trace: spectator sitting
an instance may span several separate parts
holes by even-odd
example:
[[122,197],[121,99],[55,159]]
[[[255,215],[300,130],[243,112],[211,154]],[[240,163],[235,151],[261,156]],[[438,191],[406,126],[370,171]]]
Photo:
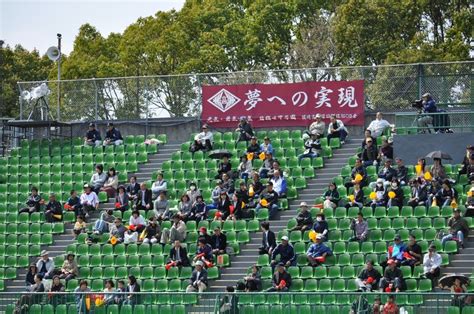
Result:
[[325,215],[322,213],[318,213],[316,217],[316,221],[313,227],[313,229],[317,234],[322,236],[323,237],[322,240],[325,241],[327,237],[328,231],[328,224],[326,220],[325,219]]
[[297,216],[296,219],[297,225],[290,230],[290,231],[297,230],[305,231],[311,229],[313,225],[313,220],[311,216],[311,212],[308,210],[308,206],[306,202],[301,202],[300,205],[300,211]]
[[137,183],[137,179],[136,176],[131,176],[129,183],[129,184],[126,189],[126,192],[130,200],[136,200],[138,193],[140,189],[140,184]]
[[115,303],[115,296],[116,291],[114,288],[115,286],[112,280],[108,279],[110,280],[105,280],[105,286],[103,296],[103,304],[106,305],[111,305]]
[[138,241],[138,232],[133,231],[133,230],[129,228],[125,231],[124,236],[123,244],[128,244],[137,243]]
[[283,266],[287,267],[296,265],[296,255],[293,246],[289,244],[289,240],[287,236],[283,236],[281,239],[281,243],[272,251],[271,256],[271,266],[273,270],[277,264],[276,258],[278,254],[280,257],[280,262]]
[[383,140],[383,141],[379,151],[378,158],[379,160],[384,159],[393,159],[393,138],[389,138],[385,140]]
[[107,193],[107,197],[110,198],[115,197],[116,191],[118,187],[118,176],[115,169],[114,168],[110,168],[107,174],[107,178],[103,186],[99,191],[103,191]]
[[146,228],[146,222],[144,218],[140,213],[140,212],[136,210],[132,212],[132,214],[129,219],[129,225],[128,229],[140,233]]
[[257,138],[254,136],[252,136],[250,141],[250,145],[247,148],[247,153],[253,153],[255,158],[256,157],[260,151],[260,146],[257,142]]
[[[254,171],[252,174],[253,182],[249,184],[249,196],[252,198],[258,197],[264,189],[264,187],[261,181],[260,180],[260,175],[256,172]],[[251,185],[253,189],[253,195],[250,195],[250,189]]]
[[45,209],[45,213],[44,213],[46,221],[50,223],[58,222],[62,221],[62,216],[63,212],[61,204],[56,200],[56,195],[52,192],[49,197],[49,201],[46,205]]
[[169,267],[173,266],[182,267],[187,267],[191,266],[190,262],[188,258],[188,254],[186,248],[182,246],[180,240],[175,240],[174,243],[173,247],[170,249],[169,258],[167,266]]
[[417,160],[417,164],[415,166],[415,172],[417,177],[423,177],[424,175],[428,170],[426,165],[426,161],[425,158],[420,158]]
[[245,154],[246,155],[241,156],[241,161],[238,167],[239,177],[244,180],[246,181],[249,177],[253,170],[252,165],[252,160],[248,158],[249,157]]
[[154,214],[158,221],[169,220],[170,218],[171,213],[169,209],[169,202],[167,199],[166,195],[166,191],[161,191],[157,199],[155,200],[154,205]]
[[157,180],[153,183],[151,189],[153,194],[153,198],[157,198],[163,190],[165,193],[167,190],[167,183],[165,179],[164,181],[163,175],[164,174],[160,172],[157,176]]
[[392,160],[390,159],[385,159],[384,163],[384,167],[380,169],[379,174],[378,172],[378,177],[384,179],[387,185],[393,180],[391,179],[396,179],[397,177],[396,169],[392,168]]
[[123,138],[119,130],[114,127],[113,123],[108,123],[107,125],[107,129],[106,136],[104,142],[103,141],[104,146],[111,145],[121,145],[123,142]]
[[374,289],[372,288],[377,288],[380,280],[381,279],[381,275],[379,271],[373,267],[373,261],[371,260],[367,260],[366,262],[366,266],[361,272],[355,281],[356,285],[359,287],[359,291],[366,292],[370,292]]
[[324,238],[321,234],[317,234],[316,239],[316,243],[311,244],[306,253],[309,264],[314,267],[314,266],[318,266],[324,263],[326,259],[327,256],[331,256],[333,254],[330,248],[327,247],[323,242]]
[[444,180],[442,184],[442,189],[435,195],[436,203],[438,204],[442,204],[442,207],[447,206],[451,206],[451,204],[457,200],[458,194],[457,196],[457,191],[453,188],[451,186],[451,182],[448,180]]
[[359,184],[354,184],[353,188],[353,197],[349,196],[349,200],[345,207],[348,209],[348,208],[353,207],[357,207],[361,208],[363,207],[364,199],[364,194],[362,190],[361,189]]
[[335,182],[331,182],[328,187],[328,188],[324,194],[323,197],[325,199],[323,203],[324,208],[336,208],[338,205],[340,198],[340,196],[336,186]]
[[234,193],[237,197],[239,201],[241,201],[247,204],[250,200],[249,192],[247,189],[247,185],[246,187],[245,182],[241,182],[239,185],[239,189]]
[[263,142],[260,146],[260,152],[262,152],[266,154],[269,153],[269,154],[273,154],[273,149],[270,138],[267,136],[265,136],[264,139],[264,144]]
[[222,178],[223,174],[227,174],[230,177],[232,177],[232,166],[231,164],[228,156],[223,156],[222,160],[219,162],[217,171],[218,173],[218,174],[215,178],[217,179]]
[[387,260],[387,266],[385,270],[383,278],[380,281],[379,287],[381,292],[399,292],[404,289],[404,281],[402,272],[397,266],[397,262],[392,259]]
[[91,185],[93,190],[96,194],[98,194],[100,190],[104,185],[107,179],[107,174],[103,172],[103,165],[101,164],[97,164],[95,168],[96,172],[96,173],[92,175],[90,182]]
[[222,220],[226,220],[229,216],[231,213],[230,214],[230,209],[231,203],[229,197],[226,192],[221,192],[220,199],[217,206],[217,209],[221,216]]
[[148,189],[145,183],[141,183],[139,192],[138,192],[134,207],[134,209],[138,210],[142,210],[146,211],[151,210],[153,209],[152,192],[150,189]]
[[393,179],[390,184],[389,188],[387,190],[385,195],[384,196],[384,200],[386,204],[387,207],[397,207],[401,208],[403,205],[404,197],[404,193],[396,179]]
[[190,148],[190,152],[195,152],[201,150],[205,152],[212,150],[213,135],[212,132],[208,131],[208,129],[207,125],[203,125],[201,129],[202,131],[203,132],[197,134],[194,138],[194,141]]
[[58,292],[62,292],[66,291],[64,286],[61,282],[59,276],[54,276],[52,282],[48,295],[49,299],[49,303],[53,305],[54,306],[56,306],[65,302],[65,296],[63,295],[57,295],[54,293]]
[[221,231],[220,227],[216,227],[215,229],[214,227],[214,234],[212,235],[210,244],[211,244],[213,254],[218,255],[226,253],[227,243],[227,238],[225,234],[221,232]]
[[286,197],[287,189],[287,184],[285,179],[281,174],[280,170],[275,170],[273,174],[273,177],[269,181],[273,183],[273,189],[277,192],[279,197],[281,198],[285,198]]
[[192,207],[192,204],[188,195],[187,194],[183,194],[178,205],[178,213],[182,218],[183,220],[187,221],[189,216],[190,216]]
[[319,152],[317,151],[321,148],[320,139],[319,141],[320,135],[318,134],[311,133],[311,136],[304,144],[305,151],[298,157],[300,163],[302,159],[307,158],[311,158],[311,159],[315,158],[319,156]]
[[396,176],[397,180],[399,181],[401,185],[403,185],[407,184],[408,180],[408,169],[404,164],[402,159],[398,157],[395,159],[396,165],[397,163]]
[[326,126],[324,120],[323,122],[321,115],[316,113],[315,120],[310,126],[309,129],[309,133],[312,134],[319,134],[320,136],[324,135],[325,130]]
[[43,202],[40,195],[39,196],[38,190],[34,185],[31,189],[31,193],[28,198],[26,202],[27,207],[23,208],[18,212],[21,213],[28,213],[30,214],[34,212],[38,212],[40,209],[40,207]]
[[472,163],[471,160],[474,160],[474,145],[468,145],[466,149],[466,154],[463,159],[461,168],[459,171],[459,175],[464,174],[469,176],[470,173],[474,171],[469,171],[469,169],[468,169]]
[[412,233],[409,237],[409,242],[405,252],[404,253],[404,258],[400,265],[409,266],[410,266],[413,271],[414,266],[420,265],[422,261],[422,257],[423,257],[421,248],[416,241],[416,238]]
[[421,129],[421,133],[425,133],[425,127],[429,134],[430,132],[430,127],[433,123],[433,117],[429,114],[431,113],[435,113],[437,112],[437,108],[435,102],[432,98],[431,94],[427,93],[426,93],[422,95],[422,107],[421,109],[424,115],[420,115],[418,119],[417,120],[418,127]]
[[115,208],[116,210],[120,210],[122,213],[128,210],[129,208],[129,197],[125,190],[125,187],[122,185],[121,184],[118,188],[118,192],[115,199]]
[[371,131],[366,129],[364,133],[364,138],[361,145],[362,149],[365,149],[366,147],[366,143],[367,139],[371,139],[374,145],[376,146],[376,140],[372,135]]
[[189,285],[187,286],[186,291],[187,293],[192,292],[197,292],[201,293],[205,291],[207,288],[207,273],[206,269],[203,268],[203,262],[199,261],[195,263],[195,269],[192,273],[192,275],[189,281]]
[[87,307],[86,304],[86,297],[91,295],[86,293],[91,292],[90,288],[88,286],[88,282],[85,280],[81,280],[78,287],[74,290],[76,307],[77,313],[88,313]]
[[76,262],[75,261],[75,255],[71,253],[68,253],[64,261],[60,270],[59,279],[63,279],[67,282],[72,279],[78,276],[78,266]]
[[262,208],[268,208],[269,212],[269,217],[272,218],[277,214],[279,208],[278,203],[278,194],[273,188],[274,186],[272,181],[267,182],[267,189],[263,190],[260,196],[260,201],[256,207],[256,212],[258,216],[258,214]]
[[203,200],[203,197],[200,195],[198,195],[194,204],[191,209],[191,213],[189,217],[189,219],[194,220],[197,222],[207,219],[207,210],[206,205]]
[[287,272],[285,268],[285,264],[283,262],[279,262],[277,266],[277,271],[273,273],[272,282],[272,287],[267,290],[267,292],[288,292],[290,287],[291,287],[291,275]]
[[142,240],[143,243],[152,244],[158,243],[161,237],[161,228],[159,224],[158,224],[155,216],[153,216],[149,218],[148,224],[146,227],[145,231],[145,235]]
[[440,275],[440,267],[442,262],[442,258],[441,255],[436,252],[436,246],[432,244],[429,248],[429,252],[425,254],[423,258],[423,262],[424,276],[429,279],[431,280],[433,290],[436,285],[437,285],[437,281]]
[[351,181],[345,183],[346,188],[349,188],[354,186],[354,184],[359,184],[361,188],[362,188],[368,184],[367,174],[365,169],[360,158],[356,158],[355,165],[351,172]]
[[361,154],[361,157],[363,161],[363,166],[366,167],[374,165],[376,166],[378,163],[378,152],[376,147],[373,143],[375,142],[370,138],[366,138],[366,146],[363,150]]
[[471,187],[467,194],[467,197],[465,205],[467,209],[467,210],[472,212],[474,209],[474,186],[472,187]]
[[35,263],[33,263],[29,265],[28,271],[25,277],[25,285],[27,288],[35,283],[34,278],[35,276],[38,272],[38,270]]
[[90,123],[89,126],[89,128],[84,139],[84,145],[96,146],[100,146],[101,144],[101,136],[99,131],[97,129],[96,131],[96,126],[94,123]]
[[84,233],[87,231],[87,224],[85,223],[84,218],[82,215],[78,215],[80,216],[77,216],[76,221],[73,228],[73,234],[75,240],[79,234]]
[[206,243],[206,239],[199,239],[196,254],[192,261],[196,262],[200,261],[205,264],[207,269],[213,266],[212,261],[213,261],[212,248],[210,244]]
[[374,193],[375,197],[371,198],[371,202],[369,203],[373,210],[374,208],[378,206],[384,206],[385,204],[385,200],[384,198],[386,193],[386,189],[384,185],[384,180],[380,178],[378,178],[371,194]]
[[388,121],[383,119],[382,114],[381,112],[377,112],[376,115],[376,119],[371,122],[367,128],[367,130],[370,130],[373,136],[376,138],[382,135],[385,130],[389,128],[393,127]]
[[34,304],[38,304],[42,303],[43,295],[42,293],[45,292],[45,288],[43,284],[43,278],[40,274],[36,274],[34,278],[34,284],[27,289],[30,293],[21,296],[17,303],[17,307],[16,308],[15,313],[28,313],[28,308]]
[[430,170],[430,172],[433,178],[438,181],[444,181],[447,177],[446,173],[445,168],[442,164],[442,163],[441,159],[437,158],[433,158],[434,162]]
[[196,202],[197,197],[201,195],[201,193],[197,188],[197,186],[195,182],[191,182],[189,185],[189,189],[186,192],[190,200],[194,207],[194,203]]
[[[239,200],[238,196],[234,193],[232,196],[232,205],[230,206],[230,210],[231,214],[229,215],[228,219],[238,220],[247,219],[254,219],[255,217],[255,212],[249,209],[249,208],[243,201]],[[232,207],[233,209],[233,214],[232,211]]]
[[130,275],[128,278],[128,285],[126,290],[130,293],[126,297],[124,304],[135,305],[139,303],[140,299],[140,295],[135,293],[141,291],[140,286],[137,281],[135,277],[136,276]]
[[103,211],[100,217],[95,223],[93,229],[94,234],[102,234],[109,231],[110,228],[113,224],[115,220],[112,209],[108,209]]
[[253,131],[252,127],[245,116],[241,116],[243,117],[240,117],[239,124],[236,130],[234,131],[239,133],[239,136],[237,142],[244,141],[248,142],[254,135],[254,131]]
[[352,220],[351,228],[354,232],[354,236],[349,239],[349,241],[356,241],[363,242],[367,240],[368,232],[368,224],[366,220],[364,220],[362,211],[361,213],[360,211],[357,216],[357,219]]
[[113,244],[114,243],[120,243],[124,242],[124,236],[127,229],[122,223],[122,219],[120,218],[115,218],[114,224],[109,228],[109,242]]
[[419,206],[423,206],[425,205],[428,198],[427,191],[425,185],[423,185],[421,179],[417,178],[410,182],[411,190],[411,196],[409,200],[408,201],[408,205],[414,207]]
[[83,215],[83,212],[81,203],[76,191],[75,190],[71,190],[70,192],[70,196],[66,202],[64,206],[64,210],[65,209],[68,211],[74,211],[76,217],[79,215]]
[[386,267],[389,262],[394,262],[396,266],[400,266],[405,257],[404,258],[404,254],[406,251],[406,246],[401,240],[400,236],[398,234],[394,237],[394,241],[392,245],[388,247],[387,257],[386,261],[381,262],[380,264],[382,267]]
[[126,293],[126,289],[125,284],[124,280],[118,280],[117,283],[117,293],[114,299],[116,304],[121,306],[124,302],[126,299],[126,295],[122,293]]
[[261,255],[265,254],[269,254],[271,255],[276,246],[277,246],[276,241],[275,233],[274,232],[270,230],[270,226],[269,222],[265,221],[261,223],[262,237],[262,245],[259,249],[259,254]]
[[233,194],[235,189],[234,186],[234,182],[228,174],[224,173],[222,176],[223,185],[222,186],[223,191],[227,192],[229,195]]
[[252,269],[250,274],[244,277],[245,287],[245,291],[248,292],[260,291],[262,288],[262,281],[260,273],[260,268],[256,265],[252,265]]
[[41,278],[52,279],[52,278],[54,274],[54,267],[55,269],[54,261],[53,259],[49,257],[49,252],[45,250],[41,251],[40,256],[41,258],[37,261],[36,266],[38,270],[38,275],[42,276],[41,277]]
[[207,233],[207,229],[206,227],[202,227],[200,228],[199,229],[199,235],[197,243],[202,239],[204,239],[207,244],[211,245],[212,241],[212,236]]
[[331,115],[328,130],[328,134],[327,138],[329,144],[331,138],[339,138],[342,145],[345,143],[345,140],[348,134],[347,130],[341,120],[337,120],[335,115]]
[[272,153],[267,152],[269,153],[265,153],[265,159],[264,159],[261,167],[259,170],[259,176],[262,178],[266,178],[268,177],[268,173],[273,169],[274,158],[273,160]]
[[467,222],[461,215],[461,210],[458,208],[456,208],[453,213],[453,216],[448,220],[447,224],[450,229],[450,234],[444,236],[441,241],[443,247],[446,242],[450,240],[456,239],[461,247],[462,249],[464,246],[464,240],[469,234],[469,226]]
[[438,181],[434,180],[430,181],[428,180],[427,179],[425,184],[427,192],[428,198],[426,202],[426,206],[428,207],[437,205],[435,196],[441,191],[441,187]]
[[212,190],[211,194],[212,204],[208,204],[208,209],[213,209],[217,208],[218,204],[220,200],[221,192],[225,192],[223,188],[223,183],[221,179],[217,179],[215,188]]
[[175,214],[172,219],[173,219],[173,223],[170,229],[166,228],[165,227],[162,231],[161,242],[162,244],[173,243],[177,240],[181,242],[185,241],[187,228],[185,222],[181,220],[180,216]]
[[[455,294],[453,299],[451,303],[451,306],[462,307],[470,305],[472,301],[472,296],[468,295],[467,296],[468,290],[465,284],[462,284],[461,280],[459,278],[455,278],[454,281],[453,285],[451,287],[445,286],[443,287],[441,286],[442,289],[448,290]],[[459,297],[459,294],[463,294],[461,295]]]
[[400,313],[400,310],[398,306],[395,302],[395,296],[393,295],[388,295],[387,301],[386,302],[383,307],[383,314],[396,314]]

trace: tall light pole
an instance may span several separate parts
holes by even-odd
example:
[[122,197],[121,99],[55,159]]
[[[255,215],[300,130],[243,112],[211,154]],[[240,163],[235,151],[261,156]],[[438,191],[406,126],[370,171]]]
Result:
[[62,57],[61,50],[61,40],[62,36],[59,32],[57,35],[58,42],[58,46],[57,47],[59,51],[59,57],[57,61],[58,70],[57,71],[57,120],[60,121],[60,110],[61,98],[60,89],[61,69],[61,61]]

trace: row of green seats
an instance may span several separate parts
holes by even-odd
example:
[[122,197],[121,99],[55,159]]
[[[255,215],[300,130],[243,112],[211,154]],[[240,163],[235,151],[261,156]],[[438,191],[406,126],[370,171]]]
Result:
[[[141,304],[137,305],[125,305],[120,306],[115,305],[103,306],[94,308],[94,314],[147,314],[151,313],[172,314],[185,314],[186,310],[185,305],[146,305]],[[49,304],[34,304],[29,307],[28,313],[33,314],[77,314],[77,308],[76,304],[60,304],[56,306]],[[15,307],[13,304],[7,306],[6,314],[13,314]]]
[[11,244],[15,246],[17,244],[24,244],[24,243],[32,245],[38,244],[43,245],[49,245],[53,243],[53,232],[49,233],[44,233],[40,234],[36,233],[28,234],[0,234],[0,244]]

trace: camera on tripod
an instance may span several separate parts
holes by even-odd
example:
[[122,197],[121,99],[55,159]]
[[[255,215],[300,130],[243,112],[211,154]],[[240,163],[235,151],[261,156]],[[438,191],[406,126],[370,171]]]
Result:
[[420,100],[416,100],[411,103],[411,106],[414,108],[421,110],[423,107],[423,101],[421,98]]

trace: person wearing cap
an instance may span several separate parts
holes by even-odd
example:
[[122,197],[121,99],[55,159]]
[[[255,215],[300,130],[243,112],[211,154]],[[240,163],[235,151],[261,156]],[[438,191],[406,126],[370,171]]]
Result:
[[329,144],[332,137],[333,138],[339,138],[341,143],[343,145],[348,134],[347,130],[341,120],[336,119],[336,115],[332,115],[331,114],[330,121],[328,128],[328,132],[327,139]]
[[373,290],[374,288],[377,289],[380,280],[382,276],[381,275],[379,271],[375,268],[372,260],[368,260],[367,259],[365,268],[363,269],[359,275],[355,280],[356,285],[359,287],[360,291],[365,292],[369,292]]
[[273,189],[277,192],[279,197],[282,198],[286,198],[287,188],[287,183],[280,170],[275,169],[272,177],[269,181],[273,183]]
[[75,260],[75,255],[71,253],[68,253],[64,261],[60,270],[59,278],[65,280],[66,282],[78,276],[78,266]]
[[254,136],[254,132],[252,127],[245,116],[241,116],[239,120],[239,123],[235,131],[239,133],[239,136],[237,142],[239,142],[243,141],[247,142]]
[[161,237],[161,229],[160,224],[158,224],[156,217],[153,216],[148,219],[148,224],[145,229],[145,232],[143,237],[139,237],[139,241],[141,241],[144,243],[149,244],[153,244],[158,243]]
[[259,255],[268,254],[272,255],[272,251],[277,247],[275,233],[271,230],[270,229],[270,225],[268,221],[265,221],[261,223],[262,238],[262,244],[260,248],[259,249]]
[[201,239],[204,239],[207,244],[211,244],[212,242],[212,238],[207,231],[207,228],[205,227],[200,227],[199,230],[197,243],[199,243],[200,238]]
[[129,182],[129,183],[126,188],[126,192],[130,200],[135,201],[137,197],[138,193],[140,189],[140,185],[137,181],[137,177],[135,176],[131,176]]
[[166,195],[166,191],[161,191],[158,197],[154,202],[154,214],[158,221],[160,221],[169,220],[171,215],[170,209],[169,202]]
[[379,160],[388,159],[393,159],[394,155],[393,148],[393,138],[389,137],[391,138],[385,139],[384,139],[378,153],[378,158]]
[[115,169],[116,168],[111,167],[108,171],[106,180],[103,185],[100,189],[101,192],[106,192],[108,198],[113,198],[115,197],[118,186],[119,181],[117,173]]
[[[357,158],[355,162],[355,166],[353,168],[351,172],[351,179],[350,181],[345,183],[345,187],[348,188],[353,187],[355,183],[356,184],[358,183],[360,186],[362,188],[368,185],[368,181],[367,174],[365,167],[363,166],[363,162],[361,158]],[[359,181],[356,180],[357,175],[360,175],[363,179]]]
[[410,197],[407,204],[410,206],[414,207],[419,206],[423,206],[425,205],[428,198],[427,190],[425,185],[422,182],[421,178],[414,178],[410,183],[411,192]]
[[258,214],[262,208],[268,208],[269,212],[269,217],[272,218],[277,214],[279,208],[278,205],[278,200],[279,196],[277,192],[273,189],[274,185],[272,181],[267,182],[267,188],[263,190],[260,196],[260,200],[256,207],[256,212],[257,216]]
[[196,183],[195,182],[191,182],[187,191],[186,192],[193,206],[195,204],[197,197],[201,195],[201,193],[197,187]]
[[122,223],[122,219],[120,218],[116,218],[113,225],[110,226],[109,235],[109,242],[114,236],[117,242],[118,243],[122,243],[124,240],[125,234],[127,230],[127,229]]
[[361,154],[361,158],[363,162],[363,166],[366,167],[374,165],[376,166],[378,164],[379,160],[379,154],[372,138],[366,138],[366,146],[363,150]]
[[152,192],[149,188],[148,190],[146,183],[141,183],[140,185],[140,189],[137,195],[134,206],[134,209],[148,211],[153,209]]
[[89,126],[88,130],[86,133],[84,140],[84,145],[96,146],[100,146],[102,142],[101,141],[101,137],[100,132],[96,129],[96,125],[94,123],[90,123]]
[[168,260],[168,263],[172,263],[174,265],[178,267],[187,267],[191,266],[188,256],[188,253],[185,247],[182,246],[180,241],[179,240],[175,240],[172,247],[171,247]]
[[286,272],[285,263],[281,262],[277,264],[277,269],[274,273],[272,279],[272,287],[271,287],[266,291],[269,292],[288,292],[291,286],[291,281],[292,279],[290,273]]
[[413,270],[415,266],[419,265],[421,264],[423,255],[422,254],[422,250],[419,244],[417,243],[415,235],[411,234],[409,237],[409,241],[405,252],[404,253],[404,258],[402,262],[401,261],[401,265],[406,266],[410,266]]
[[401,241],[401,237],[397,234],[394,238],[393,243],[388,248],[387,255],[387,259],[379,264],[383,267],[386,267],[389,261],[393,261],[396,265],[396,266],[400,266],[402,262],[405,258],[405,253],[407,249],[406,245]]
[[89,212],[95,210],[99,209],[99,200],[97,194],[94,192],[89,184],[85,184],[84,187],[84,191],[81,195],[80,200],[85,216],[86,220],[89,216]]
[[192,273],[191,277],[189,281],[189,285],[187,286],[186,291],[188,293],[193,292],[197,292],[201,293],[205,291],[207,288],[208,283],[207,276],[207,270],[202,266],[204,266],[203,262],[199,261],[195,263],[195,268]]
[[368,222],[364,219],[363,214],[364,213],[360,212],[357,214],[357,218],[352,221],[351,226],[352,231],[353,229],[354,235],[348,240],[351,241],[358,241],[362,243],[363,242],[367,240],[369,230],[368,229]]
[[300,155],[298,157],[299,162],[301,163],[301,160],[305,158],[311,158],[311,159],[315,158],[319,156],[319,149],[321,149],[320,136],[319,134],[315,133],[311,133],[310,138],[305,141],[304,145],[305,151]]
[[221,232],[221,231],[220,227],[216,227],[215,229],[214,227],[214,233],[211,237],[210,243],[211,245],[213,254],[218,255],[226,253],[227,243],[227,238],[225,234]]
[[324,263],[326,259],[327,255],[328,256],[334,255],[330,248],[326,246],[323,242],[324,240],[324,236],[320,234],[319,233],[316,237],[316,242],[312,244],[311,244],[306,253],[309,265],[315,267],[313,266],[318,266]]
[[201,132],[195,135],[194,140],[190,148],[189,149],[190,152],[195,152],[201,150],[205,152],[212,150],[213,136],[212,132],[208,131],[208,126],[204,124],[201,129]]
[[97,195],[103,186],[108,176],[103,170],[103,165],[101,164],[96,164],[95,169],[95,173],[91,176],[90,183],[91,186],[93,190]]
[[461,210],[457,207],[453,212],[453,216],[448,219],[447,225],[450,231],[449,234],[445,235],[441,240],[443,247],[446,242],[451,240],[456,239],[459,245],[463,248],[464,246],[464,240],[469,234],[469,229],[470,231],[469,225],[465,219],[461,215]]
[[397,157],[395,160],[397,166],[396,171],[396,177],[402,186],[403,185],[407,184],[408,180],[408,169],[404,164],[403,160],[401,158]]
[[367,141],[367,139],[371,139],[374,146],[378,146],[377,145],[376,139],[372,136],[372,132],[371,131],[366,129],[364,132],[364,137],[362,141],[361,146],[362,150],[365,149]]
[[272,252],[271,257],[271,265],[273,269],[277,264],[277,260],[276,259],[279,254],[280,258],[279,262],[283,264],[283,265],[287,267],[296,265],[296,255],[293,246],[289,243],[289,239],[286,235],[281,238],[281,243],[278,245],[276,247]]
[[248,147],[247,148],[247,153],[253,153],[255,158],[257,157],[257,156],[260,152],[260,146],[257,141],[257,137],[253,136],[252,136],[250,140],[250,143]]
[[311,214],[312,213],[308,210],[309,208],[306,202],[301,202],[299,208],[300,206],[300,211],[297,216],[296,218],[296,222],[297,224],[289,231],[298,230],[304,231],[312,229],[313,224],[313,220]]
[[323,136],[325,131],[326,126],[324,120],[323,122],[322,117],[320,114],[316,114],[315,119],[316,120],[312,123],[311,124],[309,128],[309,133],[312,134],[316,134],[320,136]]
[[273,146],[272,146],[270,138],[267,136],[264,137],[264,141],[261,145],[260,143],[260,152],[262,152],[266,154],[268,153],[273,154]]
[[124,186],[122,185],[120,185],[117,190],[119,190],[118,191],[115,198],[115,210],[120,210],[122,213],[128,210],[129,208],[129,197]]
[[174,243],[174,241],[178,240],[181,242],[185,241],[186,237],[187,228],[186,224],[181,218],[179,215],[175,214],[172,218],[173,222],[171,228],[164,228],[162,231],[160,242],[162,244]]
[[384,162],[384,166],[380,168],[379,172],[378,173],[378,177],[384,179],[387,184],[392,181],[392,179],[396,178],[396,171],[392,166],[392,159],[385,159]]
[[46,221],[50,223],[58,222],[62,221],[62,213],[63,215],[62,205],[56,199],[56,195],[52,192],[49,196],[49,200],[47,204],[46,205],[44,214],[45,216]]
[[380,279],[379,288],[381,292],[399,292],[404,289],[405,286],[402,271],[397,266],[397,262],[390,258],[387,262],[387,266],[384,272],[384,276]]
[[103,143],[104,146],[111,145],[121,145],[123,142],[123,138],[120,132],[117,128],[115,128],[113,123],[109,122],[107,125],[107,130],[105,139]]
[[249,159],[247,155],[248,154],[243,154],[240,159],[241,161],[237,169],[239,174],[239,177],[244,180],[247,181],[249,177],[253,170],[252,161],[252,159]]
[[40,209],[41,205],[43,202],[41,197],[39,193],[38,192],[38,188],[34,186],[32,187],[31,188],[31,192],[26,201],[26,207],[19,210],[19,213],[28,213],[30,214],[34,212],[38,212]]
[[167,191],[167,181],[164,179],[162,171],[157,174],[157,179],[152,185],[151,189],[153,194],[153,198],[155,199],[159,196],[162,191]]
[[371,131],[372,136],[376,138],[382,135],[385,130],[389,128],[394,127],[386,120],[384,120],[381,112],[377,112],[375,120],[372,121],[367,128],[367,129]]
[[425,134],[425,129],[430,133],[431,133],[430,129],[430,125],[434,124],[433,123],[433,117],[429,114],[436,113],[438,110],[436,104],[430,93],[426,93],[422,95],[422,106],[420,109],[420,114],[417,119],[417,123],[418,127],[422,130],[418,130]]
[[436,285],[436,281],[440,276],[440,269],[442,261],[442,259],[441,255],[436,252],[436,246],[432,244],[429,248],[428,252],[424,255],[423,259],[423,263],[424,275],[426,278],[431,280],[433,289]]
[[40,259],[37,261],[36,266],[38,270],[38,275],[40,275],[44,278],[47,279],[51,279],[54,274],[54,270],[55,266],[53,258],[49,258],[49,252],[45,250],[42,250],[40,254]]

